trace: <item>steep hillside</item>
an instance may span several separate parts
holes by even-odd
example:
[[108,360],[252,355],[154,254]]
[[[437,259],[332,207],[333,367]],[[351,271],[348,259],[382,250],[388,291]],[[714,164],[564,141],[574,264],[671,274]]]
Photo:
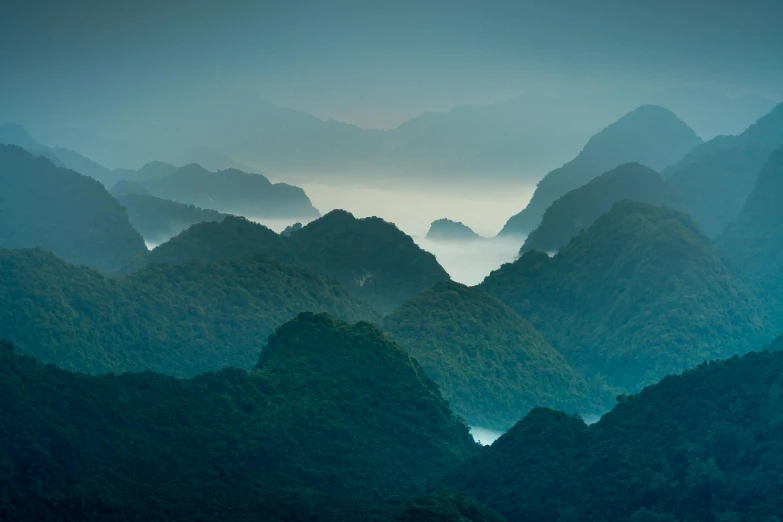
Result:
[[290,234],[294,255],[297,260],[337,279],[340,283],[383,313],[390,313],[410,298],[440,282],[449,280],[449,275],[438,263],[434,256],[418,247],[410,236],[401,231],[393,224],[376,217],[358,219],[348,212],[336,210]]
[[285,238],[266,227],[241,217],[226,216],[221,220],[211,220],[196,224],[152,250],[145,260],[149,263],[167,263],[172,264],[185,263],[189,261],[208,262],[226,259],[250,257],[260,254],[266,254],[276,259],[287,259],[291,257],[287,251],[289,244]]
[[730,273],[717,250],[693,221],[680,212],[630,201],[617,204],[552,258],[540,252],[529,252],[512,264],[505,265],[486,278],[481,288],[502,300],[531,322],[557,350],[564,354],[571,364],[589,375],[600,375],[611,386],[621,390],[636,391],[668,374],[682,371],[703,361],[746,352],[770,337],[769,326],[763,307],[749,288]]
[[719,137],[696,148],[684,158],[682,162],[665,173],[668,177],[668,184],[682,202],[683,208],[703,227],[710,237],[716,236],[737,216],[751,192],[762,167],[772,153],[783,144],[783,103],[739,135]]
[[783,147],[780,147],[770,158],[763,167],[753,190],[738,216],[718,238],[717,243],[723,253],[742,274],[757,283],[771,301],[773,313],[783,324],[783,311],[779,311],[783,301]]
[[531,324],[498,300],[481,290],[446,281],[411,299],[384,320],[384,328],[391,337],[411,353],[435,382],[456,413],[465,418],[470,425],[505,431],[536,406],[545,406],[568,411],[594,414],[604,412],[613,402],[613,396],[600,390],[572,369],[561,355],[550,346]]
[[520,255],[531,250],[537,250],[545,252],[555,252],[565,245],[582,230],[589,227],[602,214],[610,210],[615,203],[627,199],[651,204],[672,206],[675,202],[673,196],[665,186],[661,176],[656,172],[637,163],[628,163],[620,166],[599,176],[581,187],[571,191],[553,203],[545,212],[540,225],[529,235],[520,251]]
[[283,261],[308,266],[321,273],[336,279],[346,288],[372,305],[382,313],[390,313],[409,298],[439,282],[448,280],[449,276],[437,262],[433,255],[419,248],[410,237],[393,225],[378,218],[357,219],[348,212],[337,210],[296,230],[291,230],[286,238],[264,227],[241,218],[229,217],[221,223],[200,223],[149,253],[148,262],[161,263],[180,263],[192,260],[203,261],[241,257],[264,253]]
[[535,410],[480,455],[469,460],[446,480],[446,485],[466,491],[511,521],[554,522],[568,520],[588,522],[703,521],[739,520],[757,522],[776,520],[783,507],[783,461],[779,458],[783,448],[781,393],[783,386],[783,352],[760,352],[702,365],[679,376],[671,376],[631,397],[622,397],[617,407],[589,428],[579,419],[549,410]]
[[162,199],[150,195],[134,194],[117,196],[118,201],[124,207],[132,225],[144,238],[148,243],[159,244],[164,242],[195,224],[205,222],[217,222],[222,220],[226,215],[213,210],[204,209],[193,206]]
[[4,414],[0,418],[0,460],[4,486],[0,493],[0,518],[11,521],[46,520],[120,521],[125,520],[271,520],[377,521],[386,519],[403,502],[477,450],[465,426],[450,413],[445,402],[409,356],[366,322],[351,326],[322,315],[302,314],[272,335],[252,376],[233,368],[183,381],[151,373],[97,376],[69,373],[16,354],[6,345],[0,346],[0,387]]
[[548,173],[540,182],[528,206],[520,213],[510,218],[501,232],[502,235],[527,235],[539,225],[546,210],[555,201],[570,191],[580,187],[599,175],[625,163],[636,162],[658,171],[669,165],[675,164],[687,153],[701,142],[694,132],[672,112],[657,106],[642,106],[626,115],[591,138],[576,158],[562,167]]
[[20,352],[66,369],[94,373],[152,370],[175,376],[189,376],[230,366],[247,369],[252,366],[264,339],[278,326],[303,311],[326,312],[351,321],[362,319],[380,322],[377,315],[338,284],[305,268],[282,265],[265,257],[231,260],[208,264],[152,265],[132,275],[114,279],[106,277],[91,269],[69,265],[46,251],[36,250],[0,250],[0,337],[14,342]]
[[35,156],[19,147],[0,145],[0,248],[17,248],[42,247],[75,264],[83,264],[108,272],[118,271],[128,260],[147,252],[142,237],[133,229],[124,210],[101,184],[90,178],[57,166],[47,159]]

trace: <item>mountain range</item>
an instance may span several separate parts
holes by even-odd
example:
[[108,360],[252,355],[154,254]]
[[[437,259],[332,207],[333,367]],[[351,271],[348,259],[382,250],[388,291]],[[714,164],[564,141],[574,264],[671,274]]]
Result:
[[510,218],[501,231],[500,235],[526,236],[539,225],[547,208],[558,199],[570,191],[578,188],[600,175],[625,163],[635,162],[658,171],[679,161],[696,146],[701,143],[701,139],[681,120],[669,110],[656,106],[642,106],[627,114],[592,137],[574,159],[563,166],[550,172],[539,182],[531,200],[522,212]]

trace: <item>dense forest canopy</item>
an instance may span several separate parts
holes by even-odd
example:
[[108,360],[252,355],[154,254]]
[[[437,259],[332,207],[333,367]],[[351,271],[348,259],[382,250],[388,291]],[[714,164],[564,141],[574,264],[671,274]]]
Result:
[[151,265],[133,274],[115,279],[106,277],[92,269],[70,265],[45,251],[33,250],[0,250],[0,337],[15,342],[18,351],[70,370],[94,373],[152,370],[173,376],[189,376],[230,366],[248,370],[252,367],[264,340],[274,329],[303,311],[327,312],[350,321],[365,320],[381,322],[378,315],[335,281],[303,267],[284,265],[263,256],[206,263],[190,263],[179,265]]
[[262,253],[283,261],[299,264],[336,279],[346,288],[375,307],[380,313],[389,313],[411,297],[439,282],[448,280],[449,276],[433,256],[416,245],[412,238],[393,225],[379,218],[358,219],[346,211],[333,211],[299,229],[289,231],[288,236],[279,235],[265,227],[237,217],[226,218],[220,223],[203,223],[195,225],[152,251],[146,261],[158,263],[180,263],[188,261],[209,261],[247,256]]
[[619,391],[636,391],[670,373],[676,373],[705,361],[748,351],[772,337],[766,309],[747,283],[733,275],[724,263],[719,252],[694,222],[679,211],[624,200],[576,237],[553,258],[534,251],[490,274],[481,285],[482,289],[497,297],[531,322],[557,350],[561,352],[576,369],[584,371],[588,377],[599,376]]
[[446,403],[410,357],[367,322],[351,326],[324,315],[302,314],[272,334],[252,375],[233,369],[208,373],[185,381],[152,373],[94,376],[67,372],[15,353],[7,344],[0,345],[0,392],[4,411],[0,418],[0,518],[11,521],[242,520],[296,521],[301,520],[348,521],[385,520],[396,508],[478,450],[465,425],[450,412]]
[[384,320],[384,328],[390,336],[408,350],[437,384],[455,412],[465,418],[470,425],[505,431],[534,407],[545,406],[581,414],[599,414],[611,407],[614,397],[594,383],[590,383],[567,363],[529,322],[495,298],[481,290],[446,281],[411,299]]
[[594,425],[586,426],[581,419],[550,410],[536,409],[483,453],[470,459],[444,482],[447,486],[464,490],[511,521],[644,522],[728,521],[773,522],[783,511],[783,432],[781,428],[783,421],[783,353],[767,351],[702,365],[679,376],[669,376],[635,396],[622,396],[617,406]]
[[0,145],[0,248],[22,248],[39,247],[50,250],[71,263],[87,265],[106,272],[115,272],[131,259],[146,252],[143,239],[131,225],[123,208],[100,183],[88,177],[55,165],[49,159],[33,155],[19,147]]
[[625,163],[636,162],[658,171],[677,162],[692,149],[701,143],[701,139],[681,120],[672,112],[662,107],[649,105],[640,107],[624,116],[591,138],[576,158],[563,166],[550,172],[538,183],[535,193],[525,209],[508,220],[500,234],[526,236],[538,226],[547,208],[559,198],[587,183],[594,178]]

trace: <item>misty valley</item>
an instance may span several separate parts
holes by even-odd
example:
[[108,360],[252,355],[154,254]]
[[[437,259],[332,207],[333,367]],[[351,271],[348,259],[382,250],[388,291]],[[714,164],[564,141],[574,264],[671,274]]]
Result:
[[0,10],[0,121],[0,522],[780,522],[783,517],[783,82],[780,2],[596,2],[468,1],[386,2],[118,2],[46,1],[12,3]]

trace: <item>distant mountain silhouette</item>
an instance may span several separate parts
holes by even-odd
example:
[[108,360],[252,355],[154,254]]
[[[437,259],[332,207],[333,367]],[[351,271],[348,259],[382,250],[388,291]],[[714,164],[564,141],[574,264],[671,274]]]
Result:
[[718,235],[728,223],[736,217],[751,192],[762,167],[774,150],[783,145],[783,105],[782,103],[739,135],[718,137],[694,149],[677,165],[664,172],[669,186],[679,197],[685,210],[700,224],[711,237]]
[[751,95],[729,96],[717,89],[704,86],[684,89],[670,89],[661,92],[652,97],[651,103],[669,108],[689,124],[699,136],[705,139],[711,139],[716,136],[739,134],[750,125],[775,107],[776,102],[758,95]]
[[233,169],[216,172],[211,172],[198,165],[192,164],[178,169],[167,176],[151,177],[139,182],[153,195],[162,198],[228,213],[260,218],[278,217],[309,218],[320,216],[318,212],[312,205],[309,199],[301,188],[283,183],[272,183],[265,177],[259,174],[252,174]]
[[535,250],[491,273],[479,287],[498,298],[531,322],[557,350],[564,354],[572,366],[590,376],[598,375],[618,391],[636,391],[668,374],[679,372],[707,360],[745,352],[766,342],[771,334],[764,306],[744,280],[734,277],[717,249],[687,215],[670,209],[627,200],[616,204],[552,258]]
[[745,276],[757,283],[762,291],[771,299],[771,308],[783,327],[783,266],[783,147],[780,147],[767,161],[756,181],[755,186],[736,219],[729,224],[717,240],[717,244],[724,254],[741,272]]
[[411,353],[435,382],[456,413],[473,426],[505,431],[536,406],[545,406],[576,413],[601,414],[612,405],[614,396],[592,384],[571,368],[561,354],[554,350],[531,324],[497,299],[477,288],[470,288],[454,282],[444,282],[412,298],[384,319],[384,329],[397,342]]
[[148,195],[131,193],[116,196],[118,200],[125,210],[133,227],[143,236],[146,242],[157,244],[167,241],[194,224],[205,222],[220,221],[226,216],[214,210],[204,209],[190,205],[182,204]]
[[657,172],[637,163],[628,163],[620,166],[597,177],[581,187],[570,191],[552,204],[545,212],[541,223],[527,238],[520,251],[520,256],[531,249],[549,253],[557,251],[584,229],[589,228],[598,217],[611,209],[615,203],[627,199],[655,205],[673,206],[675,202],[674,196],[664,184],[663,180]]
[[134,181],[121,180],[111,188],[111,194],[118,198],[122,196],[133,195],[137,195],[150,196],[150,192],[139,183]]
[[431,225],[426,237],[428,239],[444,241],[481,239],[481,237],[463,223],[444,218],[434,221]]
[[674,164],[701,142],[697,135],[671,111],[657,106],[642,106],[626,115],[591,138],[576,158],[562,167],[549,173],[540,181],[528,206],[520,213],[509,219],[500,234],[526,236],[539,225],[545,211],[553,202],[570,191],[580,187],[599,175],[625,163],[636,162],[659,171],[665,167]]
[[0,248],[19,248],[40,247],[51,251],[71,263],[87,265],[108,272],[115,272],[131,259],[147,252],[142,238],[132,226],[124,210],[100,183],[91,178],[55,165],[45,157],[37,157],[25,150],[16,146],[0,145],[0,244]]

